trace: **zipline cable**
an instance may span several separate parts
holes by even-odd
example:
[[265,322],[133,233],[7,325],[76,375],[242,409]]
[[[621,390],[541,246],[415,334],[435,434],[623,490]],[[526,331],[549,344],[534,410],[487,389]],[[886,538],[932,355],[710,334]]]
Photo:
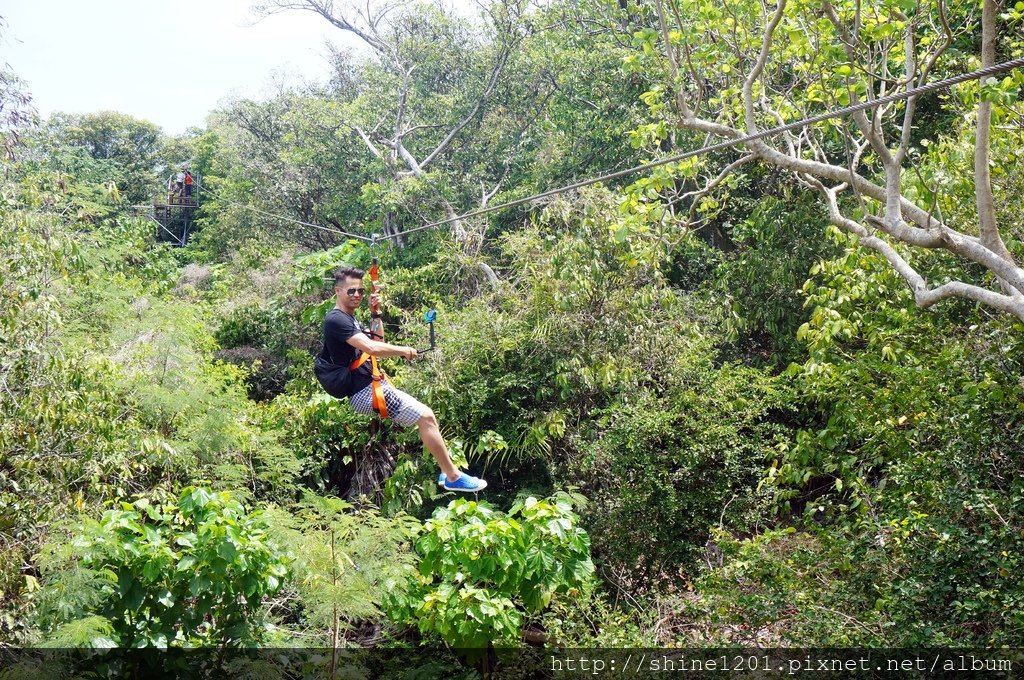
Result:
[[[347,232],[331,227],[310,223],[261,210],[250,205],[240,203],[222,198],[212,189],[205,190],[214,196],[214,200],[220,200],[227,205],[233,206],[253,211],[264,215],[270,217],[336,234],[369,242],[371,241],[371,237],[366,235]],[[141,206],[130,206],[131,208],[146,209],[152,209],[151,205],[145,205]]]
[[252,206],[234,202],[226,201],[229,205],[233,205],[250,210],[271,217],[329,232],[358,239],[369,242],[372,240],[370,236],[346,232],[335,228],[306,222],[278,215],[261,210]]
[[399,234],[381,237],[386,239],[434,228],[457,221],[502,210],[595,184],[612,180],[700,155],[728,148],[813,124],[911,97],[951,87],[964,82],[984,78],[1024,66],[1024,57],[1012,60],[873,100],[867,101],[798,121],[667,157],[640,165],[596,177],[501,204],[480,209],[404,231]]
[[[484,215],[546,198],[577,189],[612,180],[697,156],[732,147],[834,118],[935,91],[949,88],[955,85],[972,80],[978,80],[1024,66],[1024,57],[1012,60],[932,83],[828,112],[780,126],[670,156],[664,158],[560,187],[504,203],[475,210],[453,217],[430,223],[391,235],[379,236],[382,241],[420,231],[435,228],[461,220]],[[373,237],[306,222],[264,211],[252,206],[231,201],[225,201],[228,205],[232,205],[274,218],[371,243]]]

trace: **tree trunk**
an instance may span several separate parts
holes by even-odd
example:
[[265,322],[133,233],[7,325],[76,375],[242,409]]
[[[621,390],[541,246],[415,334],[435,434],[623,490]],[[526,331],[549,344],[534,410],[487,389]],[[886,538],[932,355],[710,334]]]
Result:
[[[995,217],[995,205],[991,181],[989,144],[992,113],[992,101],[979,101],[974,164],[976,189],[976,201],[978,212],[981,244],[1009,262],[1014,261],[1001,237]],[[983,68],[994,65],[996,53],[996,0],[984,0],[982,16],[982,34],[981,57]],[[1008,289],[1007,283],[1003,282],[1004,289]]]
[[405,236],[400,230],[397,224],[397,217],[395,211],[389,210],[384,216],[382,220],[382,230],[385,237],[392,239],[398,248],[403,248],[407,245]]
[[378,506],[383,502],[383,487],[394,471],[396,462],[390,450],[393,444],[387,440],[382,422],[376,416],[369,425],[370,438],[362,453],[355,461],[356,469],[345,497],[349,500],[355,500],[364,495]]

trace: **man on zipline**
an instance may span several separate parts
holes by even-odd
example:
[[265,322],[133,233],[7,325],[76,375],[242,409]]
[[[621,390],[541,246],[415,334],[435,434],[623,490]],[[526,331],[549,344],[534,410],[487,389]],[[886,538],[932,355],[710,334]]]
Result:
[[[358,361],[362,353],[378,357],[400,356],[408,360],[415,359],[418,353],[415,348],[383,342],[383,324],[374,324],[374,332],[370,333],[353,316],[363,299],[367,289],[363,285],[364,271],[353,267],[344,267],[335,273],[336,306],[326,314],[324,325],[324,349],[321,357],[334,365],[351,366]],[[451,460],[436,417],[431,409],[410,395],[393,387],[385,380],[382,385],[388,416],[396,423],[405,427],[418,425],[421,440],[437,462],[442,472],[437,482],[447,490],[467,492],[480,491],[486,487],[486,481],[460,472]],[[363,415],[373,415],[372,374],[370,361],[364,361],[352,370],[349,401],[355,411]]]

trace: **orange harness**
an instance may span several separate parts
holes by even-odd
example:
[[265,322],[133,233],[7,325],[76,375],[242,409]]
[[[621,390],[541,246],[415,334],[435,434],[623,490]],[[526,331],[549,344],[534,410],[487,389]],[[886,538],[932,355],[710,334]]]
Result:
[[372,393],[372,409],[383,419],[388,418],[388,410],[384,396],[383,383],[387,376],[379,367],[377,357],[364,352],[351,364],[350,368],[353,372],[361,366],[368,358],[371,362],[371,367],[372,381],[371,385]]
[[[349,369],[355,372],[368,358],[371,362],[372,388],[372,409],[383,419],[388,419],[388,410],[384,394],[383,385],[388,376],[379,368],[377,357],[364,352],[352,364]],[[379,289],[378,278],[378,265],[376,256],[374,254],[369,272],[371,283],[371,293],[377,293]],[[379,303],[371,304],[371,317],[379,323],[380,317]],[[382,337],[382,330],[371,323],[370,335]],[[376,237],[372,245],[375,245]]]

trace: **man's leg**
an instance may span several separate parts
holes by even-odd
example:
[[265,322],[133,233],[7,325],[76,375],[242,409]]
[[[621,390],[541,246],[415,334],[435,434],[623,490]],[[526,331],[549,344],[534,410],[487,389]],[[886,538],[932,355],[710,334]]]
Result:
[[[439,466],[442,472],[437,482],[448,490],[468,492],[474,492],[484,489],[487,485],[486,481],[460,472],[451,459],[434,412],[424,404],[407,394],[385,383],[384,392],[390,418],[398,425],[408,427],[415,423],[419,428],[420,438]],[[368,387],[352,397],[350,402],[355,410],[366,415],[372,414],[371,388]]]
[[440,431],[437,419],[432,410],[428,408],[417,422],[421,440],[434,458],[449,481],[455,481],[459,476],[459,471],[451,460],[446,444]]

